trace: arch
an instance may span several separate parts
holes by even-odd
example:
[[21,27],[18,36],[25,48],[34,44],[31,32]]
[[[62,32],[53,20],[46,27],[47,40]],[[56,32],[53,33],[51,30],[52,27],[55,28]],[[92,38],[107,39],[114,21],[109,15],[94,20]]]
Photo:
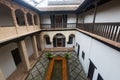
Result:
[[74,34],[70,34],[69,37],[68,45],[69,44],[73,44],[74,40],[75,42],[74,38],[75,40],[75,35]]
[[64,35],[60,33],[57,33],[53,38],[53,46],[56,47],[65,47],[65,42],[66,44],[65,39],[66,39]]
[[25,25],[25,21],[24,12],[22,10],[18,9],[16,9],[15,12],[17,23],[19,26],[24,26]]
[[44,39],[46,44],[48,45],[51,44],[50,39],[51,38],[47,35],[44,35]]
[[34,24],[37,25],[38,25],[38,20],[37,15],[34,15]]
[[0,26],[4,27],[13,26],[14,26],[13,18],[12,17],[11,8],[9,8],[9,7],[5,5],[0,3]]
[[65,37],[65,35],[61,33],[56,33],[58,34],[55,34],[53,38],[57,36],[61,36]]
[[27,14],[27,20],[29,25],[33,25],[32,18],[32,17],[31,13],[27,13],[26,16]]

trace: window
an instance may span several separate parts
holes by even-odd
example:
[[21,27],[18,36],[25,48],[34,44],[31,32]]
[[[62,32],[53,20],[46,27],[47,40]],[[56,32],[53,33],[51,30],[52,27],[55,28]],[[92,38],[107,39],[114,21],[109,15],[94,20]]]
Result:
[[73,44],[73,37],[71,36],[70,35],[68,44]]
[[21,10],[17,9],[15,12],[17,23],[19,26],[24,26],[25,25],[25,21],[24,14]]
[[69,36],[69,40],[68,44],[73,44],[73,43],[75,36],[76,35],[72,34]]
[[27,20],[29,25],[33,25],[32,19],[32,15],[29,13],[27,13]]
[[76,45],[77,47],[77,42]]
[[49,36],[47,36],[45,37],[46,41],[46,44],[51,44]]
[[35,25],[38,25],[37,17],[38,16],[34,15],[34,21]]
[[3,4],[0,3],[0,27],[5,27],[14,26],[13,17],[12,19],[11,9],[7,6]]
[[99,73],[97,79],[98,80],[103,80],[103,79]]
[[85,54],[82,50],[82,57],[84,61],[85,55]]

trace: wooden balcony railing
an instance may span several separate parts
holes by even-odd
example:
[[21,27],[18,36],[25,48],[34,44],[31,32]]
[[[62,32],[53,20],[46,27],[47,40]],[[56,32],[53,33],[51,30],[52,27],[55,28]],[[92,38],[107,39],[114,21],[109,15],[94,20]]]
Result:
[[41,24],[41,29],[47,29],[62,28],[78,28],[85,31],[98,35],[111,40],[116,42],[120,42],[120,23],[95,23],[95,25],[94,25],[91,23],[80,24],[72,23],[68,23],[66,24],[62,24],[64,25],[58,24],[53,24],[55,25],[47,24]]
[[76,23],[68,23],[66,24],[41,24],[41,29],[50,29],[63,28],[76,28]]
[[90,32],[94,34],[98,35],[111,40],[116,42],[120,42],[120,23],[95,23],[94,27],[92,23],[88,23],[86,24],[82,25],[84,24],[78,24],[77,27],[78,28],[82,30],[84,30],[88,32]]

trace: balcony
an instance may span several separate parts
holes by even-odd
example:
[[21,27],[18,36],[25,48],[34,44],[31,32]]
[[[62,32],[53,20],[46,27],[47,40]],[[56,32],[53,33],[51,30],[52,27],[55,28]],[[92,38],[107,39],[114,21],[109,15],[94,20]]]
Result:
[[109,44],[115,45],[114,46],[119,48],[120,46],[120,23],[95,23],[93,26],[93,23],[84,23],[86,24],[78,23],[80,24],[72,23],[68,23],[65,25],[61,25],[60,27],[60,24],[53,24],[55,25],[47,24],[41,24],[41,29],[44,30],[51,30],[66,29],[75,29],[81,31],[83,32],[81,33],[84,33],[92,37],[97,38],[97,39],[108,43]]
[[65,28],[67,29],[70,28],[68,29],[72,29],[76,28],[76,23],[69,23],[65,24],[41,24],[41,29],[45,29],[43,30],[48,29],[64,29],[62,28],[66,29]]

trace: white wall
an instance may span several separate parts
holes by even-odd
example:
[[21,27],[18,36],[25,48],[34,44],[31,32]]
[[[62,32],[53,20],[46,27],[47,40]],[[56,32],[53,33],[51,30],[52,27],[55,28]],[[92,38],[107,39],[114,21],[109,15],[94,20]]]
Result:
[[33,49],[32,42],[30,37],[27,37],[25,40],[27,51],[29,58],[33,53]]
[[94,13],[94,9],[88,11],[83,15],[85,15],[84,19],[84,23],[92,23],[93,21],[94,14],[92,13]]
[[99,7],[97,10],[96,22],[120,22],[120,0],[114,0],[110,1],[110,2]]
[[41,19],[41,24],[51,24],[50,15],[41,15],[40,18],[41,18],[40,21]]
[[84,17],[83,13],[81,14],[79,14],[78,19],[78,23],[83,23]]
[[74,14],[68,14],[67,17],[67,23],[76,23],[76,15]]
[[17,49],[17,45],[15,43],[11,43],[7,45],[5,45],[5,46],[0,48],[0,67],[6,79],[8,76],[9,76],[15,71],[16,67],[12,56],[11,51],[15,49],[16,47]]
[[[82,33],[76,31],[76,41],[80,46],[80,54],[79,58],[82,64],[85,71],[86,75],[88,74],[89,62],[90,62],[89,59],[93,62],[97,69],[96,68],[93,76],[93,80],[97,80],[97,76],[99,72],[100,74],[103,78],[105,80],[120,80],[120,62],[119,64],[120,58],[120,52],[100,42],[86,35],[85,35]],[[85,53],[85,59],[83,60],[81,56],[82,52],[83,50]]]
[[[120,15],[119,17],[120,13],[120,0],[111,0],[111,1],[102,5],[97,8],[96,17],[95,22],[98,23],[107,23],[116,22],[120,22]],[[87,23],[92,23],[93,21],[94,13],[94,9],[92,9],[84,13],[85,19],[84,17],[84,22]],[[80,17],[79,16],[78,22],[81,23],[82,22],[82,18]]]
[[[88,73],[88,66],[89,66],[89,55],[90,53],[89,53],[91,48],[91,41],[93,40],[90,37],[86,36],[81,33],[76,31],[75,36],[76,36],[76,42],[80,45],[80,54],[79,54],[80,56],[79,56],[80,58],[79,58],[84,68],[86,74]],[[84,60],[81,58],[81,55],[82,55],[82,51],[84,51],[85,54],[85,59]],[[76,49],[76,50],[78,50]],[[76,47],[77,48],[77,47]]]

